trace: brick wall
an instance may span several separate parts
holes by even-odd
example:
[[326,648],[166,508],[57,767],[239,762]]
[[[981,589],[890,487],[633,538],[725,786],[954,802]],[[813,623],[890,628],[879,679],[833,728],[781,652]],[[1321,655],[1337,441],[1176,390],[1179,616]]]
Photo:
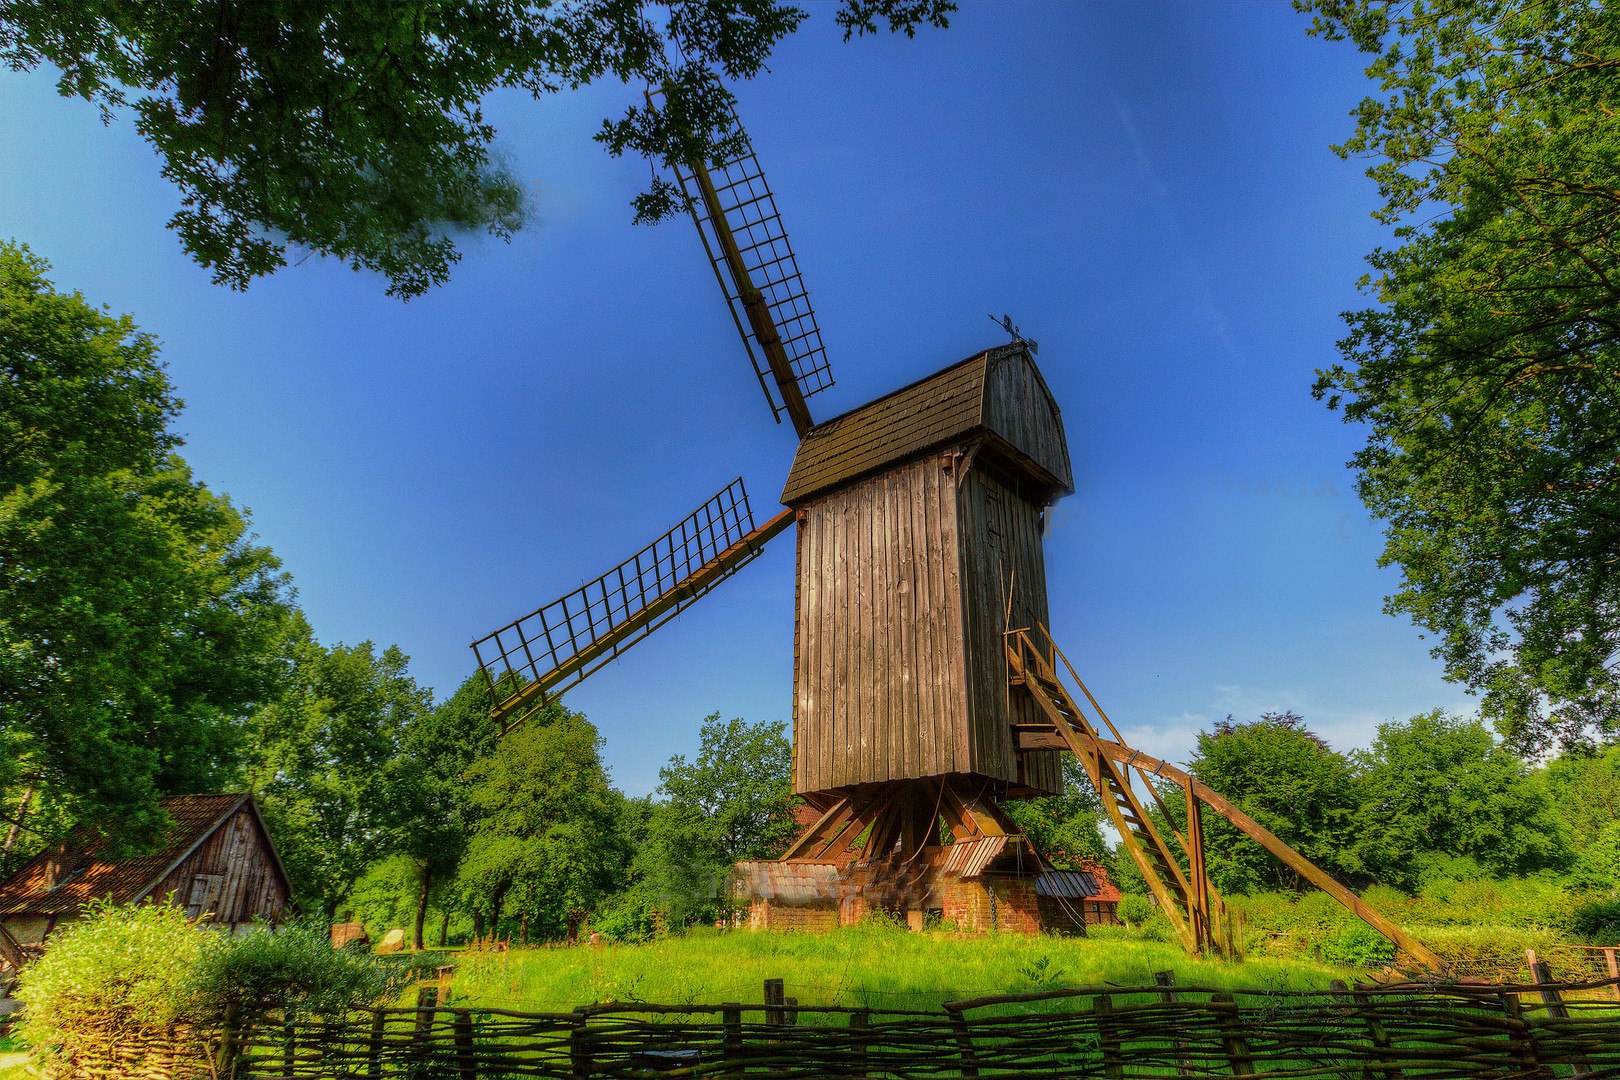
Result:
[[956,924],[959,929],[971,932],[989,931],[993,927],[1001,931],[1035,934],[1040,930],[1039,910],[1033,877],[1005,877],[988,875],[975,880],[945,878],[938,883],[937,892],[941,900],[944,918]]
[[839,911],[837,906],[830,904],[799,906],[790,906],[759,899],[751,901],[748,923],[750,929],[789,930],[800,930],[810,932],[819,932],[833,929],[839,925]]

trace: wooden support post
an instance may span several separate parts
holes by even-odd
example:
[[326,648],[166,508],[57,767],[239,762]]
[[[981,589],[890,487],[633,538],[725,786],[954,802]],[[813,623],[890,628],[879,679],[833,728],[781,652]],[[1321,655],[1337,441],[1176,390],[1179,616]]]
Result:
[[[1174,988],[1176,984],[1174,970],[1166,970],[1154,973],[1155,984],[1162,988],[1160,992],[1160,1000],[1167,1004],[1175,1004],[1179,1002],[1179,994]],[[1186,1076],[1191,1073],[1185,1053],[1187,1045],[1185,1039],[1177,1038],[1172,1044],[1176,1052],[1177,1072],[1178,1076]]]
[[1098,1034],[1104,1065],[1104,1072],[1109,1080],[1124,1080],[1125,1074],[1123,1055],[1118,1030],[1113,1017],[1113,1007],[1110,995],[1098,995],[1093,1003],[1098,1025]]
[[438,989],[436,985],[424,985],[419,987],[411,1054],[412,1061],[420,1061],[425,1059],[429,1053],[431,1029],[438,1000]]
[[963,1076],[975,1077],[979,1075],[979,1069],[967,1021],[960,1008],[947,1003],[945,1007],[949,1015],[956,1042],[961,1052],[962,1062],[961,1072]]
[[294,1077],[296,1070],[296,1031],[294,1019],[288,1017],[283,1025],[283,1077]]
[[454,1037],[456,1053],[457,1069],[460,1080],[478,1080],[478,1071],[475,1053],[474,1028],[471,1013],[464,1009],[454,1012]]
[[1191,783],[1184,786],[1187,832],[1187,852],[1189,859],[1189,911],[1193,924],[1192,929],[1200,951],[1208,950],[1214,943],[1210,917],[1209,891],[1199,799]]
[[1616,957],[1620,949],[1613,947],[1603,948],[1607,969],[1610,979],[1617,980],[1612,988],[1616,1000],[1620,1002],[1620,957]]
[[1528,1022],[1524,1019],[1521,1004],[1517,995],[1513,993],[1503,993],[1498,996],[1504,1016],[1509,1026],[1510,1046],[1510,1061],[1518,1067],[1517,1072],[1522,1076],[1550,1075],[1550,1070],[1543,1072],[1539,1066]]
[[1211,1000],[1228,1018],[1221,1024],[1223,1048],[1231,1065],[1231,1072],[1237,1076],[1250,1076],[1256,1073],[1251,1049],[1243,1032],[1240,1009],[1233,994],[1219,991],[1211,996]]
[[742,1011],[740,1003],[730,1002],[723,1004],[721,1012],[722,1018],[722,1055],[728,1067],[724,1075],[735,1080],[741,1080],[744,1074],[742,1066],[736,1063],[742,1052]]
[[573,1009],[573,1023],[569,1038],[571,1075],[578,1080],[584,1080],[591,1075],[591,1060],[588,1042],[588,1012],[584,1006]]
[[368,1080],[381,1080],[383,1073],[382,1059],[386,1020],[386,1014],[382,1008],[373,1010],[373,1018],[367,1054],[368,1058]]
[[796,997],[789,996],[784,998],[784,1012],[783,1023],[787,1026],[797,1026],[799,1017],[798,1006],[799,1002]]
[[[767,1007],[765,1014],[765,1023],[771,1027],[779,1027],[784,1025],[786,1019],[785,1012],[784,984],[782,979],[766,979],[763,985],[764,1002]],[[787,1072],[786,1068],[779,1064],[772,1064],[769,1069],[773,1074]],[[778,1040],[771,1038],[767,1043],[773,1048],[770,1052],[774,1056]]]
[[[1371,996],[1363,992],[1357,992],[1351,996],[1363,1018],[1374,1052],[1381,1058],[1388,1059],[1393,1047],[1393,1042],[1383,1024],[1379,1021],[1373,1008]],[[1399,1067],[1389,1063],[1383,1068],[1382,1073],[1386,1080],[1397,1080],[1402,1075]]]
[[849,1021],[854,1058],[853,1076],[860,1080],[868,1076],[868,1058],[870,1038],[870,1011],[866,1009],[857,1009],[850,1014]]
[[[1569,1019],[1569,1010],[1562,1000],[1547,963],[1539,959],[1532,962],[1531,968],[1533,979],[1537,986],[1539,996],[1547,1008],[1548,1015],[1553,1018],[1565,1020]],[[1586,1060],[1582,1058],[1571,1063],[1572,1075],[1581,1076],[1589,1074],[1592,1070]]]

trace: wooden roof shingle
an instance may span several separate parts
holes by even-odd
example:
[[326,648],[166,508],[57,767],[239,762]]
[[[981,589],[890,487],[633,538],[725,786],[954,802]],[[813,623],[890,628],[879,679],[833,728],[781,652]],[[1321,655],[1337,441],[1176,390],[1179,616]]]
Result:
[[790,507],[926,452],[981,437],[1054,493],[1072,492],[1072,477],[1057,407],[1025,346],[1016,343],[976,354],[927,377],[813,427],[801,442],[780,500]]

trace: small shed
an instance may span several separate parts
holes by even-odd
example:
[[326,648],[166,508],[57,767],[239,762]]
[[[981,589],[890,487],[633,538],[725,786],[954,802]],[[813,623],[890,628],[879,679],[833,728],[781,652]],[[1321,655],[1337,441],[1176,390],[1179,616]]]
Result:
[[0,885],[0,925],[22,945],[39,945],[52,933],[80,919],[88,902],[100,899],[123,905],[168,898],[194,917],[210,912],[212,925],[235,930],[258,919],[274,923],[282,921],[292,907],[290,883],[284,866],[254,799],[247,793],[171,797],[160,801],[172,823],[159,848],[149,855],[120,859],[109,858],[107,839],[81,825],[62,843],[40,852]]
[[1048,870],[1036,878],[1036,891],[1042,929],[1050,932],[1083,934],[1086,925],[1120,925],[1117,910],[1120,894],[1101,865],[1089,864],[1084,870]]

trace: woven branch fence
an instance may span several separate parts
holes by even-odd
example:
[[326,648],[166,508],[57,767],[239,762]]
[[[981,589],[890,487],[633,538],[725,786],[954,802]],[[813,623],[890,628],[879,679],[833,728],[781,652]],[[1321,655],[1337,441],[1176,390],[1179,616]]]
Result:
[[693,1006],[608,1004],[554,1014],[437,1006],[376,1010],[352,1021],[281,1024],[249,1032],[235,1050],[234,1076],[315,1080],[480,1080],[497,1077],[762,1080],[970,1077],[1004,1080],[1027,1077],[1174,1080],[1205,1076],[1324,1077],[1339,1080],[1550,1077],[1620,1078],[1620,1002],[1566,997],[1611,983],[1580,986],[1480,987],[1274,992],[1167,986],[1065,990],[949,1002],[934,1012],[780,1004]]

